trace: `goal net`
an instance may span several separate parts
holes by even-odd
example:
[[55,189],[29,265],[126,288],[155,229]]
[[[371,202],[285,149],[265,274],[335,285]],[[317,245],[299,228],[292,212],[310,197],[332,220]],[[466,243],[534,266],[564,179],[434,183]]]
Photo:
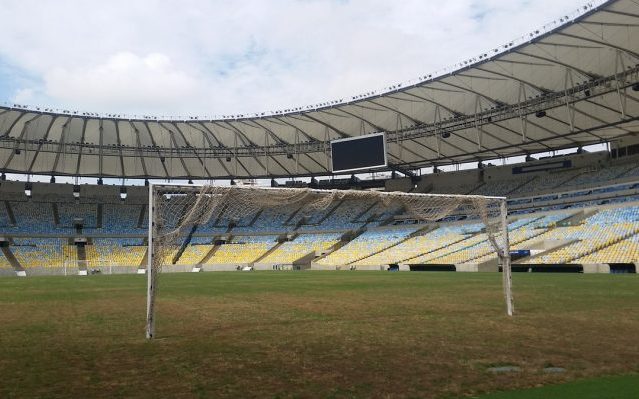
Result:
[[[297,215],[309,216],[327,209],[338,200],[365,200],[377,203],[382,209],[394,209],[423,222],[438,222],[450,220],[465,220],[483,224],[487,240],[497,256],[502,269],[503,286],[507,315],[513,315],[512,285],[506,208],[506,198],[466,195],[420,194],[355,190],[322,190],[306,188],[278,188],[235,186],[189,186],[160,184],[149,186],[149,214],[147,308],[146,337],[153,338],[155,331],[155,314],[158,278],[165,266],[174,264],[184,250],[192,235],[199,227],[208,226],[209,230],[222,218],[226,221],[237,222],[250,220],[260,212],[265,212],[272,208],[296,207]],[[218,224],[218,233],[224,233],[224,227]]]

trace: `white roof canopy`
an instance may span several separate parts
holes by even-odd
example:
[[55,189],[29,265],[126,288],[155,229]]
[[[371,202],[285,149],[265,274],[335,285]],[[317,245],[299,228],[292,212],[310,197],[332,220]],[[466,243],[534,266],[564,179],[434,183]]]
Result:
[[329,140],[378,132],[387,132],[389,164],[400,170],[511,156],[610,141],[639,131],[639,92],[632,89],[639,81],[639,5],[631,0],[614,0],[592,8],[576,19],[566,21],[552,31],[531,38],[529,42],[486,52],[455,71],[377,95],[317,108],[261,116],[206,120],[199,118],[161,120],[154,118],[129,118],[83,113],[55,112],[18,106],[0,108],[0,170],[7,172],[80,176],[178,178],[270,177],[330,174]]

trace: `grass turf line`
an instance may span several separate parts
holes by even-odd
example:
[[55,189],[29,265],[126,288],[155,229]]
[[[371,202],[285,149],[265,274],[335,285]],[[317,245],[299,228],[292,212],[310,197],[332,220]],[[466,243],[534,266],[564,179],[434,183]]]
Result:
[[559,385],[553,385],[516,391],[506,392],[500,392],[481,396],[476,399],[546,399],[550,398],[573,399],[629,399],[636,398],[639,394],[639,375],[610,376],[570,382]]
[[[144,341],[145,276],[129,275],[76,277],[0,278],[0,398],[52,397],[86,397],[137,398],[152,397],[200,398],[213,397],[451,397],[561,383],[576,379],[639,371],[639,278],[635,275],[574,275],[518,274],[514,275],[516,318],[505,317],[500,275],[492,273],[400,273],[342,272],[187,273],[162,275],[159,289],[157,341]],[[523,371],[514,374],[492,375],[485,368],[498,365],[516,365]],[[548,375],[541,371],[547,365],[567,368],[566,374]]]

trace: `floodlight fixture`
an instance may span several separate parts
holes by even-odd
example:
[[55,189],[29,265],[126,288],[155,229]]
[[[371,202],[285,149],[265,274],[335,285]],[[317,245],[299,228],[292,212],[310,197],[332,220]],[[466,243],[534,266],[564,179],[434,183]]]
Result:
[[126,186],[122,185],[120,188],[119,195],[121,201],[123,201],[127,198],[127,194],[128,195]]

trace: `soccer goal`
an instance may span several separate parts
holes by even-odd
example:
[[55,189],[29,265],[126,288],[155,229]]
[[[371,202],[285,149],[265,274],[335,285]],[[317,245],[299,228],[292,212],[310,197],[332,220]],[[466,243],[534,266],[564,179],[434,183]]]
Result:
[[86,275],[99,274],[113,274],[113,262],[106,260],[77,260],[74,259],[70,260],[65,260],[63,266],[63,271],[65,276],[72,274]]
[[426,222],[437,222],[453,220],[462,220],[481,224],[487,240],[497,256],[502,272],[502,280],[507,314],[511,317],[514,311],[507,219],[506,198],[470,195],[423,194],[354,190],[331,190],[234,186],[193,186],[162,184],[150,184],[149,189],[148,252],[147,267],[147,313],[146,336],[149,340],[155,336],[155,314],[158,279],[164,266],[172,265],[185,248],[194,232],[201,226],[209,226],[223,216],[225,220],[249,220],[260,212],[273,208],[295,207],[299,215],[308,215],[325,210],[337,201],[350,200],[367,200],[375,203],[383,209],[394,209],[409,215],[418,220]]

